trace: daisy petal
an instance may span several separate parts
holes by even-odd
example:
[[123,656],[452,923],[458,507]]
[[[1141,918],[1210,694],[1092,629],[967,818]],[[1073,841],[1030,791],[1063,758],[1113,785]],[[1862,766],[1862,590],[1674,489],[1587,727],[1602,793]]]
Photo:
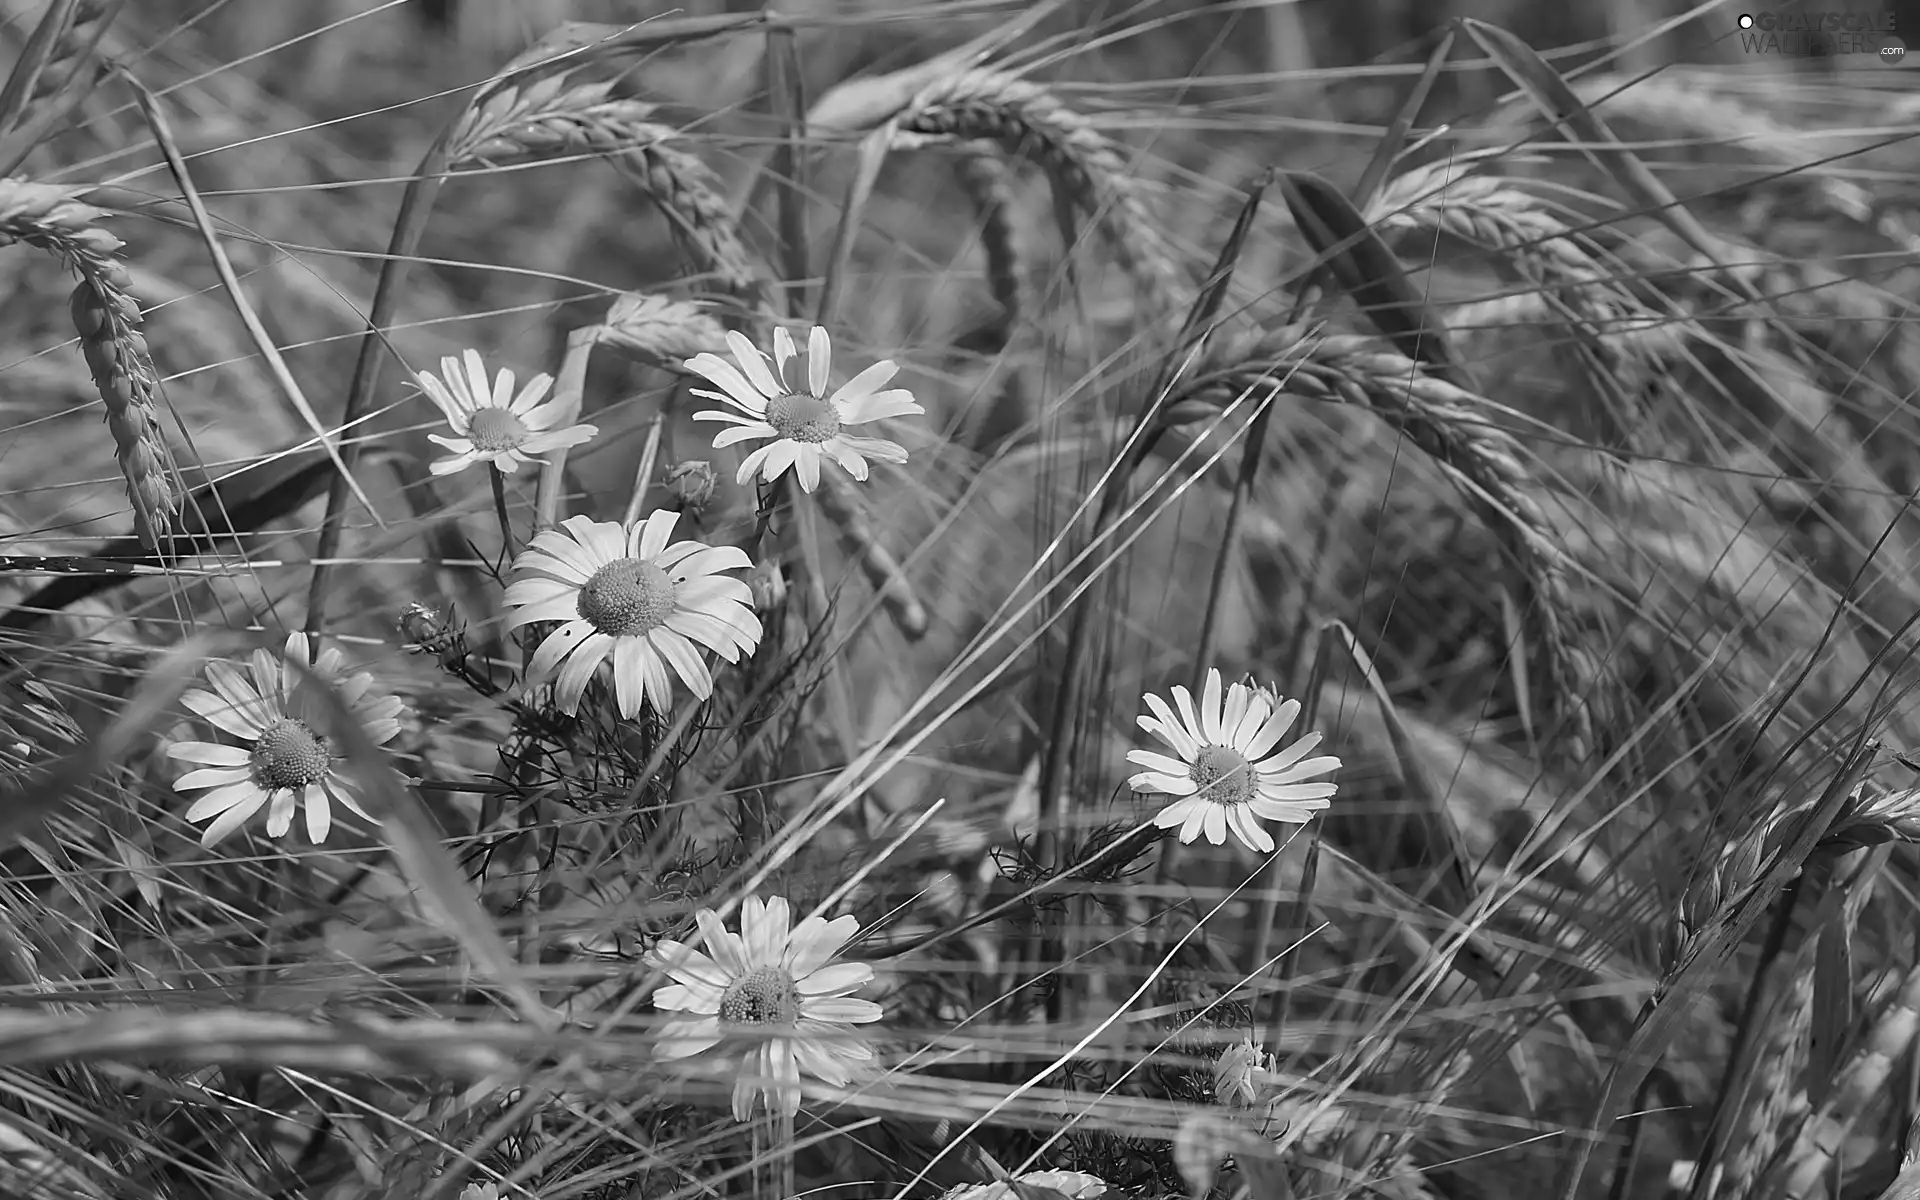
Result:
[[1148,772],[1134,775],[1128,781],[1129,788],[1135,792],[1167,794],[1181,796],[1192,795],[1198,791],[1198,784],[1188,775],[1166,775]]
[[[1267,756],[1286,734],[1299,710],[1298,701],[1288,700],[1271,713],[1242,747],[1242,754],[1251,762],[1258,763]],[[1308,734],[1317,742],[1318,734]]]
[[1184,760],[1191,761],[1198,755],[1201,745],[1197,738],[1197,731],[1191,731],[1157,695],[1147,694],[1143,699],[1159,722],[1160,729],[1147,729],[1166,740]]
[[1226,827],[1225,806],[1211,802],[1204,807],[1204,832],[1208,842],[1214,845],[1220,845],[1224,843],[1226,835]]
[[247,796],[221,813],[202,834],[201,843],[204,847],[210,848],[229,836],[253,816],[267,801],[267,795],[256,788]]
[[816,325],[810,330],[807,357],[808,361],[810,394],[816,397],[825,397],[830,379],[831,353],[830,339],[825,329]]
[[777,432],[769,425],[759,422],[754,422],[735,426],[722,431],[715,436],[711,444],[714,449],[724,449],[740,442],[777,436]]
[[852,1023],[870,1023],[881,1019],[884,1014],[880,1006],[870,1001],[847,997],[803,999],[803,1009],[809,1017],[824,1020]]
[[178,742],[170,745],[167,749],[168,756],[177,760],[197,763],[213,766],[238,766],[247,764],[250,760],[250,751],[234,746],[202,742]]
[[[861,371],[826,398],[833,405],[854,404],[870,397],[876,393],[897,374],[898,368],[892,360],[880,360]],[[825,395],[823,387],[815,391],[815,395]],[[867,418],[850,420],[843,416],[850,423],[858,423]]]
[[762,393],[735,367],[716,355],[704,353],[689,360],[684,364],[688,369],[705,377],[722,390],[719,394],[704,392],[698,393],[733,405],[754,418],[764,418],[770,396]]
[[1151,751],[1141,750],[1132,750],[1126,756],[1126,761],[1144,767],[1153,772],[1174,776],[1190,775],[1190,766],[1186,763]]
[[844,401],[839,416],[843,425],[860,425],[876,421],[924,414],[925,409],[911,398],[911,393],[900,388],[869,396]]
[[875,974],[868,964],[848,962],[821,968],[796,982],[796,987],[803,997],[823,997],[845,995],[870,982]]
[[[1210,668],[1204,680],[1200,707],[1201,733],[1209,744],[1222,745],[1222,681],[1218,668]],[[1218,844],[1219,838],[1209,838]]]
[[[782,395],[785,390],[769,369],[763,356],[744,335],[736,331],[729,331],[726,340],[741,370],[754,389],[769,399]],[[776,348],[779,344],[780,331],[776,331]],[[790,334],[787,348],[791,354]]]

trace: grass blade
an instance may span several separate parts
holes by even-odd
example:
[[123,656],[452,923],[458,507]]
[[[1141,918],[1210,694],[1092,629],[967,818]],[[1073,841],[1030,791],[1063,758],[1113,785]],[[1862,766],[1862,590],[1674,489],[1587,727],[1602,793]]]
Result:
[[1460,386],[1468,386],[1443,324],[1429,310],[1402,263],[1349,199],[1325,180],[1309,172],[1284,171],[1278,174],[1282,193],[1301,232],[1340,285],[1354,299],[1362,314],[1406,357],[1426,364],[1437,374]]
[[302,663],[293,663],[307,686],[321,698],[342,754],[355,762],[367,784],[364,800],[407,879],[417,890],[425,908],[445,926],[480,970],[514,1003],[522,1018],[539,1029],[558,1029],[561,1017],[543,1003],[527,980],[457,863],[446,851],[435,819],[370,739],[334,686]]
[[[1508,31],[1472,18],[1459,18],[1460,24],[1548,119],[1565,131],[1595,165],[1692,249],[1729,275],[1715,239],[1645,164],[1623,144],[1536,50]],[[1752,302],[1761,299],[1751,283],[1743,276],[1727,281]]]
[[68,804],[97,778],[123,760],[169,713],[192,682],[197,664],[223,647],[240,644],[240,638],[230,635],[189,637],[157,658],[132,696],[126,700],[110,722],[83,747],[64,756],[40,771],[27,773],[6,790],[0,790],[0,846],[10,845]]
[[1600,1136],[1609,1128],[1627,1098],[1634,1094],[1691,1009],[1803,863],[1873,761],[1879,746],[1863,725],[1845,761],[1758,881],[1738,900],[1697,933],[1647,1003],[1596,1102],[1584,1136],[1578,1139],[1558,1195],[1560,1200],[1577,1200],[1580,1182]]
[[1438,44],[1431,53],[1421,74],[1378,142],[1351,198],[1356,209],[1364,210],[1370,205],[1405,146],[1414,122],[1424,108],[1433,86],[1451,52],[1456,34],[1450,29],[1441,32]]
[[199,230],[211,261],[252,343],[262,356],[282,394],[304,420],[352,492],[383,530],[386,526],[294,378],[283,357],[245,295],[196,188],[158,99],[125,67],[117,69],[134,94]]
[[79,0],[50,0],[27,42],[0,92],[0,131],[12,131],[27,106],[29,96],[52,55],[59,40],[72,25]]

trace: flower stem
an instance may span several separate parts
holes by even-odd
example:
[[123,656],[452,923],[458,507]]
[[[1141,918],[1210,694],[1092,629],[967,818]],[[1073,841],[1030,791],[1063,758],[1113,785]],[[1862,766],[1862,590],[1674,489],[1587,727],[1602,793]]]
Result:
[[[1271,395],[1256,410],[1248,425],[1241,461],[1213,568],[1194,665],[1193,691],[1198,694],[1218,649],[1220,612],[1224,602],[1230,569],[1237,555],[1247,506],[1258,475],[1275,404]],[[1180,859],[1181,843],[1176,837],[1162,842],[1153,882],[1158,890],[1172,881]]]
[[490,479],[496,514],[503,540],[503,561],[510,562],[515,553],[513,536],[504,487],[503,473],[488,463],[486,469]]

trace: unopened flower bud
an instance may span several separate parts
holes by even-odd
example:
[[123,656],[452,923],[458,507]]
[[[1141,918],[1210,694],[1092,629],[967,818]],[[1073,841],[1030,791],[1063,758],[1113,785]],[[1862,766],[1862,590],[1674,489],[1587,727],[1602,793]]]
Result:
[[1250,1107],[1256,1100],[1255,1074],[1261,1067],[1261,1049],[1249,1038],[1225,1047],[1213,1069],[1215,1098],[1217,1103],[1231,1107]]
[[446,636],[448,624],[436,610],[418,601],[410,602],[397,621],[399,629],[411,645],[423,649],[430,648]]
[[666,472],[665,483],[677,501],[679,510],[696,516],[711,501],[717,485],[718,477],[710,462],[703,460],[689,460],[675,465]]

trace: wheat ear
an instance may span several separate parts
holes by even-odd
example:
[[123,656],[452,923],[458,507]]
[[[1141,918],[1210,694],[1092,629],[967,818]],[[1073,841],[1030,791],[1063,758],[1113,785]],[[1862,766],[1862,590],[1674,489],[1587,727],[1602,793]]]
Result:
[[1752,1183],[1780,1143],[1780,1129],[1806,1114],[1806,1096],[1797,1085],[1811,1023],[1813,987],[1812,958],[1809,954],[1797,966],[1773,1011],[1763,1039],[1754,1051],[1755,1068],[1737,1124],[1726,1140],[1730,1150],[1712,1194],[1732,1200],[1748,1195]]
[[1784,1200],[1803,1200],[1823,1193],[1821,1186],[1858,1122],[1876,1102],[1891,1094],[1889,1084],[1894,1067],[1902,1060],[1920,1032],[1920,967],[1907,973],[1839,1077],[1827,1102],[1801,1129],[1793,1147],[1783,1192]]
[[1604,107],[1608,121],[1623,118],[1640,122],[1671,138],[1685,130],[1717,145],[1735,144],[1754,153],[1759,160],[1811,185],[1822,206],[1834,214],[1873,231],[1910,254],[1920,253],[1920,235],[1900,212],[1877,202],[1869,190],[1825,168],[1832,135],[1787,126],[1751,106],[1705,91],[1699,78],[1652,76],[1629,80],[1621,75],[1589,76],[1572,85],[1584,103]]
[[1175,309],[1184,290],[1181,270],[1168,251],[1119,146],[1043,88],[1002,71],[979,69],[949,75],[923,90],[893,121],[900,132],[918,137],[995,142],[1010,154],[1027,153],[1046,171],[1058,195],[1092,217],[1121,265],[1131,274],[1153,308],[1160,313]]
[[643,189],[667,217],[684,248],[718,278],[723,288],[753,310],[764,308],[764,278],[739,233],[738,226],[710,170],[697,157],[670,144],[681,137],[679,130],[653,121],[654,105],[612,95],[609,82],[570,84],[567,76],[557,74],[520,87],[503,87],[469,110],[449,140],[448,169],[481,164],[495,165],[572,156],[604,156]]
[[964,155],[959,166],[959,177],[974,203],[981,225],[981,241],[989,286],[1002,311],[997,329],[1003,340],[1018,323],[1024,308],[1020,274],[1022,248],[1015,219],[1016,206],[1012,173],[1004,160],[995,153],[974,149]]
[[[1815,972],[1820,968],[1813,938],[1850,938],[1861,912],[1874,891],[1872,874],[1831,863],[1822,890],[1842,889],[1838,912],[1793,953],[1790,978],[1763,1039],[1754,1054],[1755,1068],[1736,1127],[1730,1128],[1724,1174],[1716,1182],[1716,1195],[1734,1200],[1761,1193],[1757,1186],[1777,1154],[1795,1149],[1805,1138],[1812,1109],[1803,1082],[1813,1016]],[[1853,862],[1870,872],[1878,869],[1868,855],[1855,851]],[[1825,1107],[1829,1109],[1844,1096],[1848,1070]],[[1777,825],[1788,818],[1781,812],[1769,822]]]
[[75,199],[83,191],[13,179],[0,181],[0,245],[23,241],[56,254],[81,277],[69,299],[69,307],[90,372],[107,411],[107,419],[132,506],[136,529],[143,543],[157,552],[179,506],[170,473],[171,457],[159,427],[156,400],[159,382],[143,332],[140,307],[128,292],[130,275],[115,254],[125,244],[97,224],[106,212]]
[[1655,318],[1618,281],[1620,272],[1604,261],[1600,248],[1507,179],[1465,173],[1453,164],[1442,162],[1405,173],[1388,182],[1368,207],[1368,220],[1385,231],[1440,232],[1507,258],[1521,278],[1542,290],[1550,305],[1563,307],[1562,319],[1570,318],[1614,352],[1624,354],[1632,348],[1631,333]]
[[1197,376],[1186,389],[1170,398],[1165,410],[1169,420],[1183,422],[1228,404],[1236,394],[1275,387],[1298,397],[1363,406],[1395,419],[1410,439],[1460,485],[1523,568],[1533,603],[1525,605],[1536,625],[1535,662],[1543,694],[1560,704],[1571,751],[1581,758],[1592,748],[1593,728],[1585,692],[1595,676],[1582,649],[1573,641],[1565,615],[1574,612],[1566,553],[1554,537],[1519,443],[1490,419],[1491,402],[1423,372],[1416,363],[1365,338],[1341,336],[1224,350],[1233,365]]
[[711,315],[690,302],[647,293],[621,293],[611,305],[596,340],[643,364],[687,374],[684,361],[704,352],[719,354],[728,353],[724,327]]

